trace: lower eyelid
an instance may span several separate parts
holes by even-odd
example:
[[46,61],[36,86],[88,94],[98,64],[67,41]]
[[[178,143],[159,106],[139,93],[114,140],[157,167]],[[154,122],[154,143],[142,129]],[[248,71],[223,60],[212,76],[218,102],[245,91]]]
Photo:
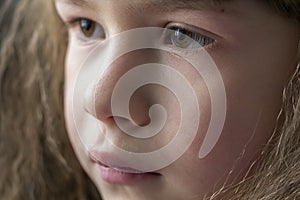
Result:
[[72,29],[74,30],[69,30],[69,39],[74,41],[82,46],[87,46],[98,43],[98,41],[94,40],[87,40],[83,37],[85,36],[80,36],[80,34],[81,34],[79,30],[76,30]]

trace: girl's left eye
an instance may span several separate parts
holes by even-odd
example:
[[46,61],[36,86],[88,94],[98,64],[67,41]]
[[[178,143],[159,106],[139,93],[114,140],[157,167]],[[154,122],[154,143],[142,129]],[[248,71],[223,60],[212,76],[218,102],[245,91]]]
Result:
[[101,25],[92,20],[85,18],[74,19],[70,24],[72,29],[73,27],[77,29],[76,32],[79,31],[79,35],[77,32],[76,34],[76,38],[77,36],[80,40],[84,40],[84,41],[88,40],[103,39],[106,37],[104,29]]
[[199,33],[192,32],[182,28],[177,27],[173,27],[171,28],[167,28],[170,29],[169,33],[166,39],[166,42],[171,45],[173,45],[179,48],[184,49],[191,49],[196,48],[205,47],[215,42],[215,40],[211,38],[206,36]]

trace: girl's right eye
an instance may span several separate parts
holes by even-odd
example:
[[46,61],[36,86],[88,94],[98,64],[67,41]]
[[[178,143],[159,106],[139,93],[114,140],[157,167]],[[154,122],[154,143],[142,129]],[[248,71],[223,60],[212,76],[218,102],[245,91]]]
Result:
[[104,29],[101,25],[92,20],[84,18],[79,18],[74,20],[69,23],[69,27],[72,29],[77,29],[76,32],[76,36],[81,40],[87,41],[92,40],[103,39],[106,37]]

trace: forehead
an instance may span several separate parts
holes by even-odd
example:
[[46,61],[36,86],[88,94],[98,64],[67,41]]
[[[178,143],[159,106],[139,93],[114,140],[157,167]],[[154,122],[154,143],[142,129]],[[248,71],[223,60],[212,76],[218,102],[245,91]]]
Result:
[[[158,8],[171,11],[175,9],[188,9],[201,10],[205,9],[214,10],[220,10],[220,9],[224,4],[225,3],[230,1],[232,0],[145,0],[122,0],[122,4],[127,6],[130,7],[139,8],[156,9]],[[120,4],[120,0],[54,0],[57,2],[59,1],[64,3],[73,4],[77,6],[95,8],[96,4],[108,3],[113,5],[114,4]]]

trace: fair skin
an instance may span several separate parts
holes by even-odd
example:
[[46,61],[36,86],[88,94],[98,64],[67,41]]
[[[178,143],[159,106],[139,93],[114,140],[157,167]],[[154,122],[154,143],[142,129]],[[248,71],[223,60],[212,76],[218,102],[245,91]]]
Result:
[[[283,18],[274,13],[265,4],[254,1],[235,1],[222,4],[212,8],[205,7],[193,9],[187,6],[170,8],[158,1],[152,0],[146,5],[142,0],[107,1],[103,0],[87,0],[85,5],[80,0],[76,5],[74,1],[64,0],[56,0],[56,6],[59,14],[63,21],[68,22],[76,18],[84,18],[92,20],[103,27],[104,34],[93,38],[87,37],[82,33],[78,22],[69,27],[69,43],[66,61],[65,98],[65,113],[68,132],[79,161],[97,186],[104,199],[138,199],[189,199],[193,197],[200,199],[213,193],[224,185],[234,184],[240,181],[249,167],[271,135],[281,106],[282,91],[294,69],[300,32],[299,28],[289,20]],[[191,83],[198,96],[201,113],[201,118],[198,133],[193,143],[180,158],[168,166],[156,171],[156,176],[131,183],[113,183],[104,179],[99,175],[97,163],[92,161],[81,144],[73,118],[72,93],[76,78],[75,72],[97,43],[123,31],[141,27],[164,27],[173,22],[183,25],[188,29],[193,26],[195,31],[213,39],[216,43],[204,47],[217,65],[223,79],[226,91],[227,101],[227,110],[225,124],[220,139],[209,155],[202,159],[198,158],[199,149],[207,129],[210,116],[210,103],[208,91],[203,81],[186,62],[168,56],[160,56],[159,61],[173,67],[181,72]],[[124,134],[118,134],[118,128],[114,121],[114,117],[109,108],[112,91],[117,80],[133,66],[143,63],[158,61],[142,52],[135,52],[125,56],[111,65],[107,72],[100,79],[102,86],[96,99],[97,117],[106,133],[105,137],[110,139],[117,146],[130,151],[146,152],[166,144],[175,133],[180,116],[178,104],[171,93],[159,86],[145,86],[135,93],[130,103],[132,119],[138,124],[143,124],[147,120],[149,105],[156,103],[164,105],[168,113],[169,117],[163,131],[164,136],[143,141],[132,139]],[[147,50],[149,55],[153,51]]]

